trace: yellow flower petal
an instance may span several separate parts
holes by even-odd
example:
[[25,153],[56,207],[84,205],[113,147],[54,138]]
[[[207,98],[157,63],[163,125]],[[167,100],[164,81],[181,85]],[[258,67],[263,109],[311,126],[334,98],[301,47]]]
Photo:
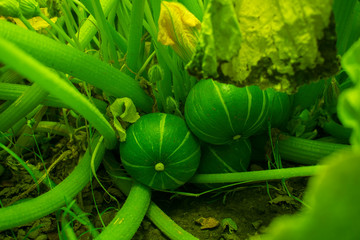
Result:
[[196,45],[198,41],[198,38],[201,27],[201,22],[189,11],[181,4],[176,2],[170,2],[162,1],[161,6],[160,15],[158,24],[159,26],[158,41],[164,45],[169,46],[186,62],[190,61],[191,57],[195,50]]

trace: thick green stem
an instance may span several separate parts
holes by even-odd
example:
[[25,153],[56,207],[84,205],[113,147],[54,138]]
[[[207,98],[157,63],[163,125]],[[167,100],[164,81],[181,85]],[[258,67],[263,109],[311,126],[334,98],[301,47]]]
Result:
[[323,125],[322,127],[326,133],[327,133],[337,138],[348,139],[350,138],[352,131],[352,129],[350,128],[345,127],[339,124],[332,120],[328,121],[330,122],[326,122],[321,125]]
[[[92,158],[90,150],[95,148],[99,140],[99,136],[96,136],[92,141],[85,154],[71,174],[57,186],[48,192],[43,194],[40,196],[35,198],[18,204],[3,208],[0,208],[0,231],[13,228],[33,221],[49,214],[57,210],[68,203],[84,188],[91,178],[92,174],[91,173],[90,163]],[[102,144],[94,158],[96,168],[99,166],[104,154],[105,148],[104,144]]]
[[[90,221],[88,217],[87,216],[78,205],[74,202],[73,203],[71,206],[71,208],[77,215],[85,224],[85,225],[90,232],[93,237],[97,237],[99,234],[96,229]],[[42,182],[50,189],[52,189],[57,186],[56,185],[55,182],[52,181],[48,175],[47,174],[47,178]],[[44,173],[40,172],[35,166],[31,166],[31,169],[34,173],[37,179],[39,179],[43,177]]]
[[[85,22],[81,27],[80,30],[76,35],[79,40],[80,43],[83,50],[86,46],[87,46],[95,35],[98,29],[97,27],[97,23],[95,19],[92,15],[90,15]],[[117,1],[118,0],[101,0],[101,4],[103,8],[104,15],[107,16]]]
[[40,84],[35,83],[30,87],[15,101],[4,111],[0,115],[0,131],[5,132],[12,126],[22,118],[24,117],[41,103],[47,96],[48,92],[42,88]]
[[75,49],[50,39],[44,36],[19,27],[5,21],[0,21],[0,36],[14,43],[20,48],[35,58],[48,66],[71,75],[87,82],[95,86],[116,97],[128,97],[132,99],[136,106],[147,112],[151,112],[153,101],[143,90],[140,86],[139,83],[122,72],[99,60]]
[[126,65],[130,73],[135,74],[137,73],[139,69],[139,65],[138,64],[141,45],[141,43],[143,24],[144,10],[145,0],[134,0],[133,3],[131,14],[130,32],[128,42],[128,49],[126,59]]
[[[96,107],[89,102],[84,96],[79,93],[77,89],[43,65],[8,41],[0,37],[0,50],[3,54],[0,57],[0,61],[4,62],[12,67],[21,74],[31,80],[37,83],[46,91],[48,91],[81,114],[93,124],[104,137],[108,148],[114,148],[117,141],[115,133],[113,129],[109,123]],[[7,123],[2,114],[0,120]]]
[[349,145],[340,144],[328,142],[323,142],[321,141],[304,139],[290,136],[281,135],[278,142],[278,147],[281,158],[290,161],[302,164],[316,164],[324,157],[338,150],[347,149],[351,150]]
[[96,239],[97,240],[105,239],[103,240],[114,239],[131,240],[135,234],[141,223],[144,217],[149,205],[151,197],[151,190],[147,187],[139,183],[134,183],[126,200],[126,201],[112,221],[108,225],[103,231]]
[[[183,229],[178,225],[169,217],[152,201],[149,206],[146,214],[149,219],[167,236],[173,240],[198,240],[198,239]],[[103,163],[109,175],[111,176],[112,180],[115,184],[124,194],[128,195],[129,193],[132,182],[128,181],[123,178],[123,170],[119,166],[113,155],[107,152],[104,159]]]
[[[20,97],[26,90],[27,92],[30,87],[28,86],[19,84],[1,83],[0,84],[0,100],[7,100],[14,101]],[[46,96],[44,100],[40,103],[43,105],[52,107],[65,108],[70,108],[69,106],[64,103],[58,98],[50,94]],[[90,97],[92,98],[88,99],[104,114],[106,113],[107,103],[98,99]]]
[[274,180],[278,180],[282,179],[287,178],[301,177],[312,176],[316,174],[324,168],[324,166],[307,166],[303,167],[287,168],[267,170],[256,171],[242,172],[232,173],[210,174],[197,174],[192,178],[191,178],[189,182],[194,183],[221,183],[244,182],[252,182]]
[[101,32],[102,42],[101,52],[103,53],[103,56],[107,56],[108,51],[110,56],[106,59],[106,62],[112,62],[112,63],[115,67],[119,69],[120,67],[119,63],[117,60],[117,54],[115,48],[113,44],[112,34],[110,32],[109,26],[106,19],[100,3],[99,0],[90,0],[92,4],[94,10],[95,18],[96,19]]
[[29,30],[34,31],[35,31],[35,30],[26,18],[21,14],[19,17],[19,18]]
[[58,135],[71,138],[70,137],[72,132],[74,132],[73,128],[69,127],[71,126],[66,126],[66,125],[59,122],[44,121],[40,121],[35,130],[35,132],[40,132]]

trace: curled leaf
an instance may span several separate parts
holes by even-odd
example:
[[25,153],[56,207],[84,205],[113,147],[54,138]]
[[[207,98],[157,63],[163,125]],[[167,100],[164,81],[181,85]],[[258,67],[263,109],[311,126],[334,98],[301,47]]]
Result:
[[126,140],[126,131],[125,129],[127,125],[127,123],[133,123],[137,121],[140,117],[138,113],[134,104],[130,98],[122,98],[116,99],[109,107],[110,113],[113,117],[114,125],[119,135],[121,143],[122,142]]

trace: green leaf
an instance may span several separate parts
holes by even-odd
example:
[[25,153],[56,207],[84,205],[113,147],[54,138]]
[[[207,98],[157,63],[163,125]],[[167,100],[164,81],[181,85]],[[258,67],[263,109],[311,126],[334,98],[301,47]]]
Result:
[[231,218],[225,218],[221,220],[220,224],[222,228],[223,232],[227,229],[230,234],[234,233],[233,232],[238,230],[238,226],[237,225]]
[[126,122],[127,123],[133,123],[137,121],[140,117],[138,112],[137,111],[135,106],[131,99],[126,97],[124,98],[119,98],[114,101],[115,102],[111,104],[109,108],[111,113],[114,118],[114,125],[120,137],[120,141],[122,142],[126,140],[126,131],[124,125],[127,126]]
[[207,9],[203,17],[200,39],[196,49],[195,55],[187,67],[187,69],[191,74],[200,76],[201,78],[218,77],[217,69],[219,65],[219,62],[226,61],[230,61],[233,57],[237,56],[240,48],[241,36],[239,25],[233,5],[233,1],[229,0],[214,0],[209,2]]
[[356,85],[352,88],[344,90],[339,97],[338,110],[338,114],[339,118],[345,127],[353,128],[353,132],[350,141],[356,148],[360,148],[360,104],[359,106],[360,100],[360,54],[360,39],[344,54],[342,61],[343,67],[351,79]]
[[360,213],[360,206],[358,202],[360,198],[360,188],[358,187],[360,166],[360,151],[355,152],[339,152],[329,157],[322,162],[322,165],[326,166],[318,175],[310,179],[306,193],[304,197],[305,202],[309,204],[310,208],[304,209],[298,214],[291,216],[283,216],[274,220],[270,226],[265,236],[260,239],[267,240],[286,240],[290,239],[295,240],[316,239],[339,240],[337,239],[346,240],[360,239],[360,221],[359,217]]
[[360,13],[359,15],[360,7],[360,3],[356,0],[334,0],[333,10],[336,23],[337,41],[337,47],[339,55],[343,55],[354,42],[359,38],[360,34]]
[[[260,0],[246,1],[237,0],[229,1],[211,0],[204,15],[201,34],[194,56],[188,66],[188,72],[201,78],[211,77],[220,81],[240,86],[257,85],[263,88],[271,87],[278,91],[290,93],[296,92],[298,87],[317,80],[334,75],[338,70],[339,66],[336,54],[336,41],[334,20],[332,14],[332,0],[324,0],[264,1]],[[225,11],[225,3],[230,2]],[[240,33],[235,32],[236,28],[240,29]],[[234,18],[238,24],[232,22]]]

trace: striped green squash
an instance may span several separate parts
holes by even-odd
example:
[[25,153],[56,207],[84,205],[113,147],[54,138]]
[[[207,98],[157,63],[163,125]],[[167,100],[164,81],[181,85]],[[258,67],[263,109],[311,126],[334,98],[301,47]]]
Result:
[[267,118],[269,106],[267,93],[256,86],[252,86],[240,88],[232,85],[216,82],[212,80],[201,80],[190,91],[185,104],[185,119],[191,131],[200,139],[208,143],[219,145],[228,143],[241,138],[246,138],[256,133],[261,130],[264,122]]
[[[250,141],[249,139],[240,139],[229,144],[220,145],[204,144],[201,149],[201,158],[199,167],[196,173],[204,174],[208,174],[242,172],[247,171],[250,161],[252,151]],[[210,189],[220,187],[225,185],[223,184],[196,184],[201,190]]]
[[198,167],[200,159],[200,146],[198,141],[188,129],[184,120],[174,115],[162,113],[152,113],[143,116],[135,123],[127,129],[127,137],[126,141],[120,144],[120,154],[122,163],[126,171],[136,180],[154,189],[164,190],[165,189],[174,189],[182,185],[192,177],[196,171]]
[[200,164],[197,173],[204,173],[208,174],[215,173],[223,173],[240,172],[247,171],[250,162],[251,152],[251,144],[249,139],[241,139],[230,144],[220,145],[215,145],[207,144],[202,147],[202,152]]
[[288,120],[290,116],[290,112],[292,107],[289,95],[286,95],[288,94],[282,92],[278,92],[271,88],[266,89],[270,105],[269,112],[269,118],[271,122],[271,127],[280,128],[280,129],[284,129],[286,128],[287,120]]

